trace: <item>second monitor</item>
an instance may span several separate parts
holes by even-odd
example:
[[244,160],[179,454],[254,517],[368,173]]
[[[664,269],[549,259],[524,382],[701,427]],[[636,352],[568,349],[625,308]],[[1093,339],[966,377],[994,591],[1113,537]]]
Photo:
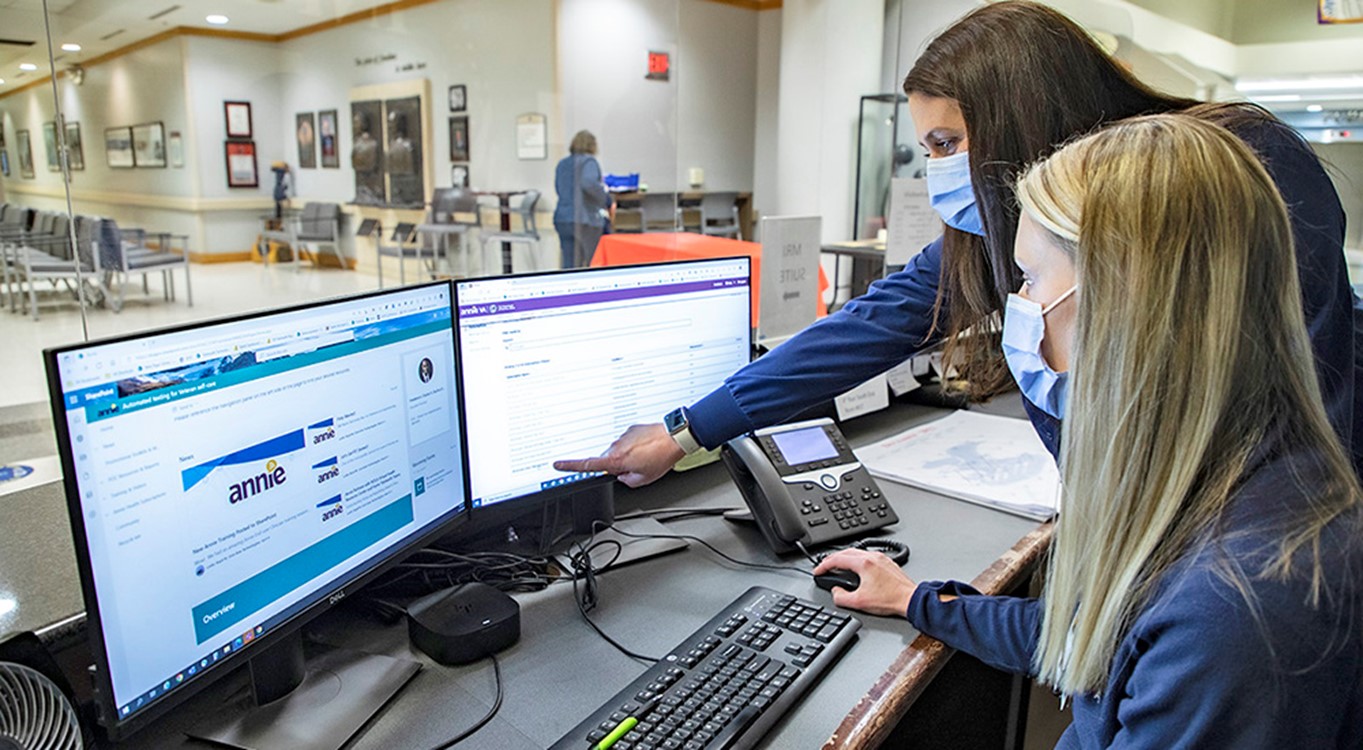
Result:
[[667,411],[701,398],[749,361],[751,351],[750,260],[745,257],[591,269],[460,281],[456,283],[456,322],[460,339],[459,363],[467,431],[472,505],[476,508],[532,496],[564,494],[607,479],[599,473],[567,474],[553,469],[553,460],[600,455],[629,425],[658,422]]

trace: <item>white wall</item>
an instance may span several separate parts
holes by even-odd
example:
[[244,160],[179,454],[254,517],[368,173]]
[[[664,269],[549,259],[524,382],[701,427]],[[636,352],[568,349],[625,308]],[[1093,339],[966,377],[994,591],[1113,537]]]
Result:
[[[554,152],[557,157],[567,153],[567,142],[577,130],[588,129],[597,136],[603,169],[609,173],[639,172],[641,181],[656,193],[678,189],[678,79],[685,73],[677,54],[679,46],[679,0],[559,0],[559,79],[563,118],[562,138]],[[645,80],[648,51],[663,51],[672,54],[673,74],[668,81]]]
[[774,214],[777,203],[778,181],[778,132],[782,14],[780,10],[758,12],[757,59],[754,129],[754,172],[752,180],[754,210],[760,214]]
[[876,91],[881,82],[884,0],[788,0],[783,4],[778,117],[778,198],[773,213],[784,215],[822,215],[823,239],[830,241],[850,237],[854,188],[856,132],[860,95]]
[[756,124],[759,16],[768,14],[703,0],[684,0],[680,5],[680,31],[676,70],[678,89],[678,186],[688,187],[688,170],[693,167],[704,168],[704,187],[709,190],[752,190],[755,157],[752,137]]
[[[339,202],[353,201],[355,193],[349,150],[353,142],[349,108],[349,90],[359,86],[429,78],[432,96],[423,126],[433,135],[430,159],[435,186],[450,185],[448,87],[455,84],[466,85],[470,136],[470,178],[472,187],[493,190],[536,188],[553,197],[554,149],[545,161],[518,160],[515,149],[515,120],[522,113],[548,114],[551,137],[560,127],[554,110],[555,46],[553,0],[447,0],[395,13],[370,22],[356,23],[282,43],[278,76],[285,109],[277,122],[285,145],[280,157],[294,168],[296,191],[301,198]],[[338,110],[340,170],[319,167],[300,171],[294,133],[296,113]],[[378,64],[356,65],[356,58],[392,54],[396,59]],[[410,64],[419,68],[400,70]]]
[[[104,129],[160,121],[166,133],[186,130],[187,120],[184,81],[184,53],[181,39],[171,39],[135,51],[104,64],[88,68],[83,86],[75,86],[67,76],[57,82],[65,120],[80,124],[85,169],[72,172],[72,205],[76,212],[108,216],[126,225],[195,235],[198,228],[190,206],[197,195],[189,167],[116,169],[108,167],[104,145]],[[44,209],[65,211],[66,207],[60,172],[47,171],[42,123],[55,119],[51,85],[41,85],[0,100],[0,106],[11,163],[11,176],[3,179],[9,200]],[[24,179],[19,174],[16,130],[30,130],[36,179]]]

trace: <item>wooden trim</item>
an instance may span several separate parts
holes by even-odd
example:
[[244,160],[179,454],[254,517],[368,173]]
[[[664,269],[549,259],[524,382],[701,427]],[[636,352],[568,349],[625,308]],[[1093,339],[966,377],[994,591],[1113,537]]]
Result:
[[286,41],[346,25],[378,18],[412,8],[432,3],[439,0],[399,0],[387,4],[356,12],[334,19],[303,27],[278,35],[276,41]]
[[[276,43],[282,42],[354,23],[375,19],[405,10],[439,1],[435,0],[399,0],[390,3],[278,34],[272,34],[201,27],[179,26],[80,62],[83,67],[88,68],[170,39],[183,36],[190,36]],[[48,84],[52,78],[50,74],[0,94],[0,100],[32,88]],[[767,2],[772,0],[745,0],[752,3]],[[56,71],[58,79],[65,75],[65,71]]]
[[[250,211],[272,210],[275,206],[271,198],[259,195],[235,197],[207,198],[197,198],[168,195],[73,189],[71,193],[72,201],[190,212]],[[64,198],[64,191],[59,187],[16,184],[10,184],[5,187],[11,193],[59,199]]]
[[[861,750],[879,747],[954,653],[944,643],[921,633],[897,658],[847,715],[832,735],[823,745],[823,750]],[[1015,589],[1036,569],[1049,548],[1054,532],[1053,522],[1046,522],[1027,534],[970,584],[986,595],[999,595]]]
[[249,250],[238,251],[219,253],[190,252],[190,261],[193,263],[206,264],[232,262],[246,262],[252,260],[254,256],[253,252]]
[[755,11],[759,11],[779,9],[782,7],[782,0],[704,0],[709,2],[737,7]]

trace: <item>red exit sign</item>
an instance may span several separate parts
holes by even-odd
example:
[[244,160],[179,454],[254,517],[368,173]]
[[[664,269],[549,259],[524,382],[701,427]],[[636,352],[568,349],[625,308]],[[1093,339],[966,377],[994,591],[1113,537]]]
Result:
[[670,54],[665,52],[650,51],[648,54],[648,70],[646,78],[650,80],[666,81],[669,79],[670,67]]

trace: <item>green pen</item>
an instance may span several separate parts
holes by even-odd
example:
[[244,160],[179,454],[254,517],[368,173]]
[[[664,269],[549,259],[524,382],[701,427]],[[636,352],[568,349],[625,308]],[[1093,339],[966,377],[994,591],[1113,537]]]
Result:
[[638,723],[638,719],[634,716],[630,716],[625,719],[609,734],[594,746],[593,750],[608,750]]

